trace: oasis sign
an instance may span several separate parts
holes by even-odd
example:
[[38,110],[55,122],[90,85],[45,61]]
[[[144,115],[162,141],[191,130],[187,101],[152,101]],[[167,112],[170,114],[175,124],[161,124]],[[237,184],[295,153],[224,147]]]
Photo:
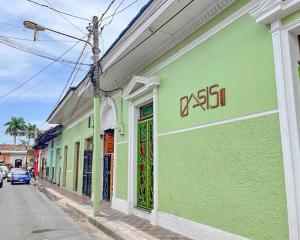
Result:
[[200,90],[195,94],[193,93],[188,96],[183,96],[185,97],[180,98],[180,113],[181,117],[185,117],[188,116],[189,112],[190,109],[199,108],[199,110],[203,110],[204,111],[221,107],[225,106],[226,104],[225,88],[220,88],[218,84],[214,84],[214,85],[204,88]]

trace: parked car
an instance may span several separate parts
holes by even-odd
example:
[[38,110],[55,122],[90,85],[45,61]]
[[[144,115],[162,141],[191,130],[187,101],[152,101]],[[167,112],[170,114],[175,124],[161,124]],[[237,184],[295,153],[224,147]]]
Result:
[[0,188],[4,187],[3,186],[4,173],[5,174],[3,171],[0,171]]
[[4,178],[7,178],[9,171],[8,167],[4,165],[0,165],[0,172],[1,170],[4,174]]
[[19,168],[12,168],[8,174],[7,177],[7,182],[10,182],[14,171]]
[[31,179],[29,174],[28,171],[26,171],[22,169],[16,169],[13,173],[11,179],[11,185],[14,185],[16,183],[23,183],[30,184],[30,179]]

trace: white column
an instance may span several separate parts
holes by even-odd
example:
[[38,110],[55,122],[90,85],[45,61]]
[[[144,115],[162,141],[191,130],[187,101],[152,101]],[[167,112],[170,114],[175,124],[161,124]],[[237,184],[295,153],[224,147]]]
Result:
[[276,80],[278,103],[281,136],[283,156],[284,165],[285,181],[287,204],[289,228],[289,239],[294,240],[299,240],[298,220],[299,213],[299,209],[297,209],[296,188],[298,184],[300,188],[299,182],[296,186],[295,177],[295,173],[297,170],[294,165],[294,161],[300,161],[300,159],[295,159],[293,148],[296,140],[298,142],[294,135],[296,131],[292,123],[296,118],[295,111],[293,110],[294,106],[294,96],[291,79],[286,78],[285,59],[284,57],[287,50],[284,46],[283,33],[281,29],[281,21],[277,21],[272,24],[272,32],[273,46],[275,65]]

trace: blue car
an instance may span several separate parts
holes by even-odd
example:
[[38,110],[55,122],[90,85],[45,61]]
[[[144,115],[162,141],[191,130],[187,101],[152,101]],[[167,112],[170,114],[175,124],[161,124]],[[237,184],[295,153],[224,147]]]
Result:
[[14,185],[16,183],[23,183],[30,184],[30,176],[28,172],[23,170],[24,169],[16,169],[13,174],[11,178],[11,185]]

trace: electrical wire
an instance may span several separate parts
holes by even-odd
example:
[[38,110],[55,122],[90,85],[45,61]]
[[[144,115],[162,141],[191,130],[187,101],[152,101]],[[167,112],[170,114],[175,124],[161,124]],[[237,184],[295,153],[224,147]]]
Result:
[[40,74],[46,70],[59,60],[62,57],[72,50],[80,41],[78,41],[70,48],[62,54],[56,59],[39,71],[31,77],[23,82],[19,85],[13,89],[4,94],[0,96],[0,99],[2,99],[7,96],[14,92],[23,86],[27,83],[31,81],[35,78]]
[[[113,20],[115,16],[117,11],[126,0],[122,0],[119,5],[115,8],[115,10],[111,16],[111,17],[110,21],[102,26],[102,29],[106,26],[110,25]],[[100,32],[102,32],[101,29]],[[102,20],[103,22],[103,19]]]
[[[76,62],[70,60],[66,60],[61,58],[56,58],[58,57],[43,51],[33,48],[29,47],[23,44],[12,40],[0,35],[0,43],[7,45],[11,47],[27,53],[33,54],[33,55],[41,57],[47,59],[51,60],[55,60],[62,63],[72,64],[76,64]],[[83,63],[80,65],[84,65],[89,66],[90,64]]]
[[[127,35],[128,37],[135,33],[136,30],[142,25],[154,14],[165,4],[169,1],[167,0],[166,0],[158,7],[157,7],[155,11],[150,15],[146,18],[145,18],[143,22],[142,22],[138,25]],[[120,39],[118,42],[119,45],[123,43],[126,39]]]
[[126,57],[132,52],[140,46],[145,42],[157,32],[167,24],[178,15],[188,7],[194,0],[192,0],[188,3],[175,14],[165,22],[158,28],[156,30],[152,31],[150,35],[134,47],[127,53],[123,56],[120,58],[106,69],[106,71],[117,64],[118,63]]
[[[10,39],[19,40],[23,41],[36,42],[35,40],[26,38],[21,38],[17,37],[9,36],[0,35],[2,37]],[[48,39],[50,40],[42,39],[37,40],[40,42],[76,42],[76,40],[60,40]]]
[[0,103],[0,107],[2,105],[4,105],[10,102],[16,98],[17,98],[27,93],[35,88],[40,85],[46,82],[50,79],[51,79],[64,69],[65,69],[65,66],[63,66],[63,67],[59,69],[59,70],[47,77],[48,78],[43,79],[34,85],[21,92],[21,93],[8,100],[4,102]]
[[[89,19],[82,17],[78,16],[68,13],[61,11],[57,9],[52,6],[50,6],[43,4],[37,2],[32,0],[26,0],[29,2],[33,3],[42,7],[45,7],[51,10],[59,13],[65,15],[75,18],[87,21],[91,21],[93,20]],[[49,2],[48,4],[50,5]]]
[[98,24],[100,26],[102,22],[104,17],[107,13],[113,4],[114,4],[115,0],[111,0],[110,4],[108,6],[104,12],[102,14],[99,19]]
[[[72,112],[71,117],[70,116],[66,124],[64,125],[67,125],[74,114],[81,99],[86,87],[89,82],[88,80],[87,83],[79,98],[79,99],[76,103],[75,107]],[[82,57],[82,61],[84,61],[88,54],[88,52],[87,50],[85,54],[83,53],[85,49],[88,46],[86,45],[83,50],[81,55],[79,59]],[[73,78],[73,79],[69,86],[72,86],[73,82],[74,82],[78,73],[78,71],[77,71]],[[62,120],[63,120],[66,108],[66,103],[63,108],[62,116]],[[58,106],[58,104],[62,101],[58,101],[60,102],[55,105]],[[73,73],[70,76],[71,79]],[[65,85],[68,86],[68,83]],[[62,94],[64,92],[63,90]],[[87,74],[86,75],[87,77]]]
[[[77,26],[73,23],[61,13],[59,11],[58,13],[64,20],[65,18],[65,22],[66,21],[79,31],[85,34],[85,32],[83,31]],[[48,4],[53,8],[55,7],[49,2],[50,1],[45,0],[44,1]]]
[[126,10],[133,5],[139,1],[141,0],[136,0],[134,1],[133,2],[129,4],[125,7],[122,9],[118,11],[116,11],[112,14],[102,19],[103,21],[120,13]]
[[[74,67],[64,87],[59,96],[58,100],[55,105],[56,107],[60,102],[62,97],[70,82],[72,78],[78,64],[79,64],[80,60],[83,55],[83,53],[87,46],[87,43],[88,42],[86,42],[76,62],[77,63]],[[87,41],[89,40],[90,36],[89,34],[88,40]],[[74,81],[73,79],[72,83]]]

